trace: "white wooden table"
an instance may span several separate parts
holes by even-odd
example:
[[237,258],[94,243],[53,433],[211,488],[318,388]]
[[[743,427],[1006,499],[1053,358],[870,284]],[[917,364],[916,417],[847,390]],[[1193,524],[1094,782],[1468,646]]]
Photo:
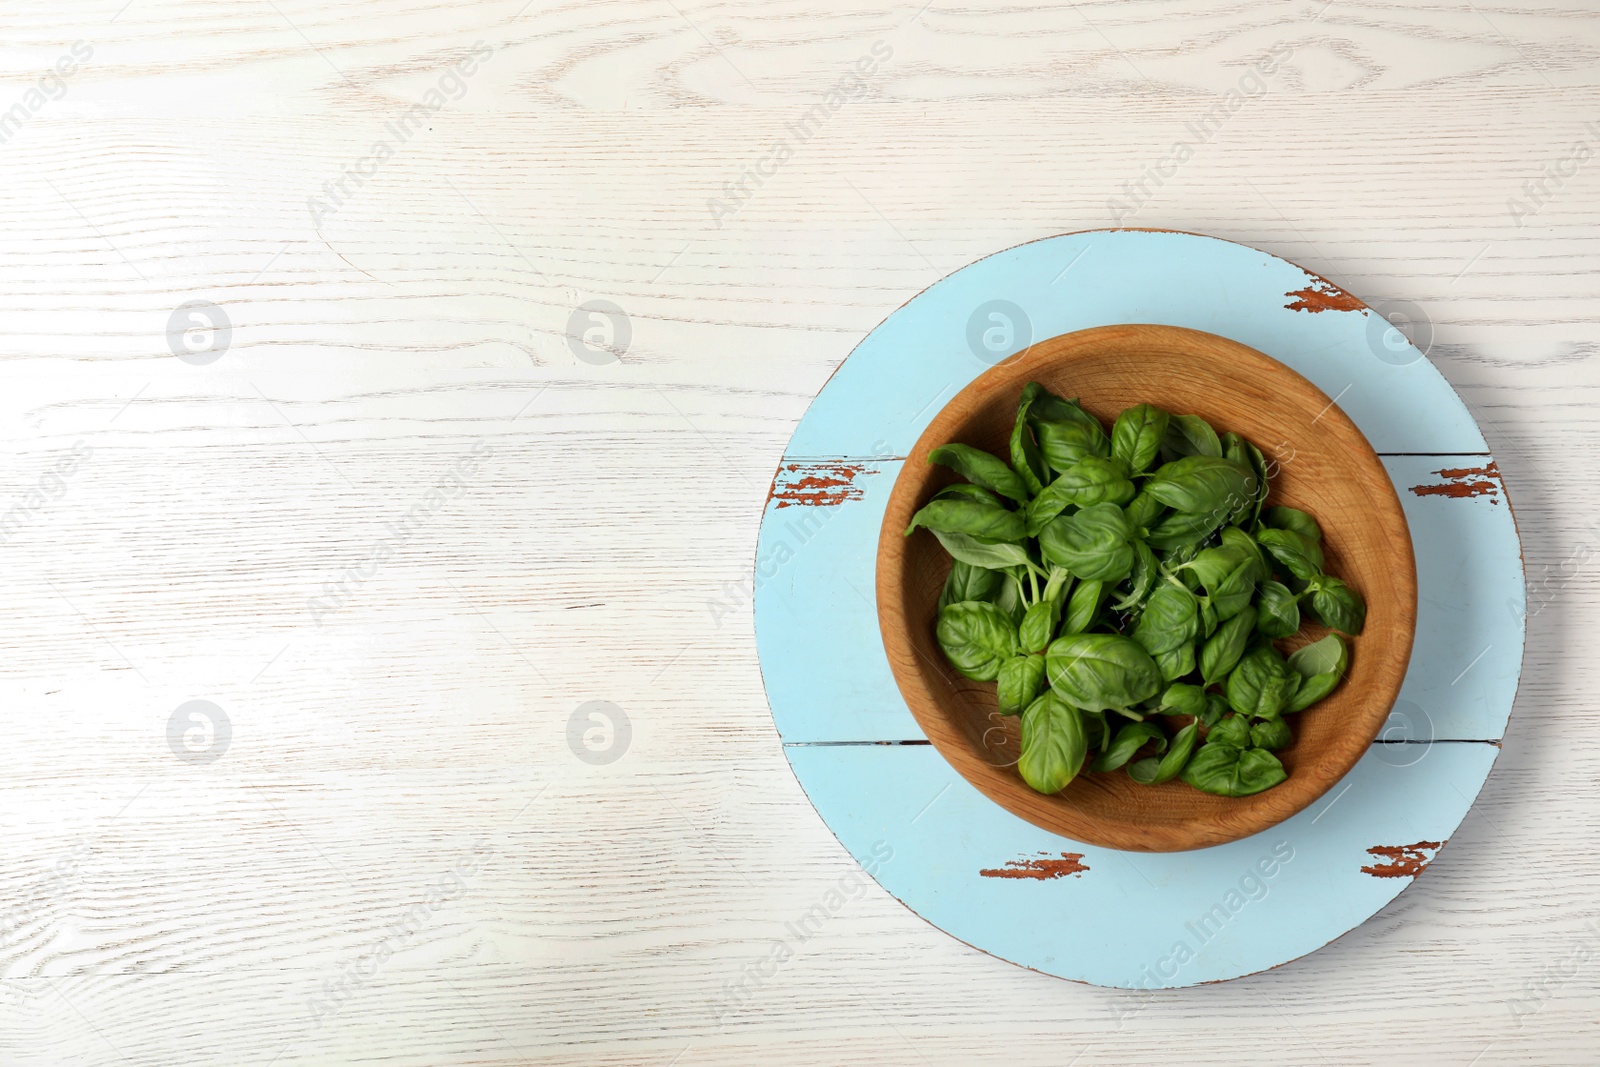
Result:
[[[19,1065],[968,1064],[1000,1051],[1015,1064],[1575,1064],[1600,1062],[1599,715],[1594,697],[1600,380],[1600,21],[1584,4],[1094,3],[1071,7],[486,3],[469,5],[103,0],[10,9],[0,92],[0,349],[5,440],[0,555],[7,581],[0,800],[0,1062]],[[1409,301],[1434,360],[1480,419],[1517,510],[1531,590],[1524,683],[1496,771],[1447,850],[1381,915],[1313,956],[1248,980],[1139,998],[1028,972],[967,948],[868,884],[770,975],[769,950],[791,922],[858,870],[804,798],[778,746],[755,659],[748,592],[756,533],[772,471],[807,402],[863,334],[938,276],[1020,240],[1117,222],[1209,232],[1293,258],[1377,306]],[[761,966],[758,994],[723,1014],[729,986]],[[1278,73],[1247,81],[1250,62],[1277,52]],[[623,356],[568,343],[575,327]],[[573,314],[596,299],[626,318]]]

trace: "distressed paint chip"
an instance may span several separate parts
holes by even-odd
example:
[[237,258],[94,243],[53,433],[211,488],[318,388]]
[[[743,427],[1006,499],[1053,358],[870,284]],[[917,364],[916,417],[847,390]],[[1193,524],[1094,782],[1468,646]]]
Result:
[[[1083,854],[1071,853],[1060,853],[1060,859],[1047,858],[1008,861],[1004,868],[981,869],[979,873],[982,877],[995,878],[1047,880],[1071,875],[1081,877],[1081,873],[1091,868],[1082,863]],[[1044,857],[1048,857],[1050,853],[1039,853]]]
[[808,506],[835,506],[864,497],[864,491],[855,481],[864,474],[871,474],[864,465],[839,462],[810,462],[806,463],[787,463],[780,467],[772,488],[771,497],[779,508],[797,505]]
[[1359,299],[1324,279],[1313,276],[1313,283],[1305,288],[1290,291],[1284,295],[1294,299],[1284,306],[1290,310],[1317,313],[1324,311],[1363,311],[1365,306]]
[[1373,846],[1366,851],[1375,857],[1379,857],[1381,862],[1361,867],[1362,873],[1381,878],[1416,877],[1426,868],[1444,842],[1420,841],[1411,845],[1401,846]]
[[1411,491],[1418,496],[1441,496],[1455,498],[1487,497],[1492,504],[1498,505],[1501,488],[1501,476],[1496,463],[1492,461],[1485,466],[1478,468],[1446,468],[1432,472],[1445,480],[1438,484],[1413,486]]

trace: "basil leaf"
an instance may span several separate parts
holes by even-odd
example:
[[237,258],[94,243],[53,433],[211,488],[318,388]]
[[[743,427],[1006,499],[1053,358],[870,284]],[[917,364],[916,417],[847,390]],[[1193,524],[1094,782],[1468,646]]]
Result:
[[999,591],[994,599],[994,603],[1015,623],[1019,626],[1025,611],[1021,581],[1014,572],[1006,572]]
[[1206,696],[1207,700],[1205,712],[1201,719],[1202,724],[1206,726],[1208,730],[1216,724],[1229,711],[1226,699],[1219,694],[1207,692]]
[[1348,665],[1348,650],[1344,639],[1337,634],[1331,633],[1318,641],[1304,646],[1288,656],[1287,664],[1307,679],[1328,672],[1344,673]]
[[1246,654],[1228,677],[1224,689],[1229,705],[1240,714],[1263,718],[1275,718],[1288,706],[1300,683],[1301,676],[1290,668],[1270,644],[1262,644]]
[[1020,503],[1026,504],[1031,496],[1022,478],[1009,464],[985,451],[961,443],[951,443],[932,450],[928,455],[928,462],[949,467],[971,482]]
[[1300,615],[1297,597],[1285,586],[1278,582],[1270,580],[1259,584],[1259,596],[1256,604],[1258,616],[1256,622],[1257,631],[1270,638],[1285,638],[1297,632],[1300,626]]
[[1212,794],[1231,797],[1252,795],[1278,784],[1288,778],[1279,760],[1269,752],[1259,748],[1243,749],[1233,745],[1209,743],[1202,747],[1184,770],[1182,779],[1193,787]]
[[1019,715],[1036,699],[1044,682],[1045,664],[1043,655],[1020,655],[1007,660],[1001,667],[998,674],[998,707],[1001,714],[1010,716]]
[[1031,562],[1027,551],[1015,543],[985,541],[971,535],[935,530],[934,534],[948,553],[956,560],[978,567],[996,570],[1019,566],[1026,566]]
[[1262,547],[1297,578],[1308,582],[1321,574],[1324,560],[1320,545],[1291,530],[1267,527],[1260,531],[1258,540]]
[[1275,506],[1264,511],[1260,519],[1269,527],[1289,530],[1314,543],[1320,543],[1322,539],[1320,528],[1315,519],[1306,512],[1291,507]]
[[906,531],[907,536],[920,526],[938,533],[959,533],[991,540],[1016,543],[1025,540],[1026,530],[1023,517],[1020,513],[972,499],[936,497],[915,514]]
[[1245,440],[1244,445],[1250,460],[1249,466],[1256,478],[1256,488],[1248,516],[1241,517],[1249,520],[1253,525],[1258,524],[1261,512],[1269,493],[1269,477],[1267,461],[1259,449],[1251,442]]
[[1124,463],[1132,473],[1139,473],[1145,470],[1157,457],[1170,417],[1164,410],[1147,404],[1140,404],[1122,411],[1114,424],[1111,442],[1111,455]]
[[1325,673],[1303,678],[1297,691],[1284,711],[1290,713],[1302,711],[1328,695],[1336,688],[1343,676],[1342,672],[1330,671]]
[[1220,440],[1212,427],[1204,419],[1194,415],[1171,415],[1163,437],[1162,452],[1164,457],[1173,458],[1198,455],[1202,456],[1219,457],[1223,454]]
[[[1151,547],[1159,551],[1172,551],[1199,544],[1224,522],[1226,514],[1222,512],[1206,513],[1188,513],[1175,511],[1164,516],[1159,523],[1149,529],[1146,539]],[[1139,498],[1135,498],[1134,504],[1138,503]],[[1148,485],[1144,493],[1149,493]]]
[[1178,647],[1152,656],[1164,681],[1172,681],[1193,673],[1196,665],[1195,647],[1192,641],[1186,641]]
[[1053,637],[1061,616],[1061,603],[1053,599],[1043,599],[1027,608],[1019,628],[1019,641],[1025,652],[1042,653]]
[[1221,437],[1224,458],[1229,459],[1252,472],[1255,477],[1255,489],[1248,496],[1240,498],[1228,517],[1228,524],[1239,526],[1255,518],[1266,495],[1267,481],[1264,457],[1251,443],[1231,431]]
[[1245,715],[1233,715],[1223,719],[1209,729],[1206,742],[1232,745],[1242,748],[1251,747],[1250,721]]
[[1139,784],[1159,784],[1173,779],[1183,772],[1196,748],[1198,729],[1198,723],[1190,723],[1175,735],[1166,754],[1158,761],[1152,758],[1143,759],[1128,767],[1129,777]]
[[1222,680],[1233,671],[1243,655],[1257,621],[1257,610],[1252,606],[1247,606],[1236,615],[1222,623],[1205,643],[1200,656],[1200,670],[1204,684],[1209,685]]
[[1166,511],[1166,506],[1145,490],[1140,490],[1125,507],[1125,513],[1130,525],[1136,536],[1150,528],[1156,519]]
[[[1249,606],[1255,594],[1258,582],[1266,577],[1266,566],[1252,544],[1247,548],[1230,538],[1221,545],[1203,550],[1190,562],[1182,565],[1180,569],[1192,571],[1199,578],[1220,621],[1232,618]],[[1247,535],[1233,527],[1223,532],[1248,539]]]
[[1028,383],[1023,390],[1009,445],[1012,466],[1024,483],[1031,496],[1041,491],[1049,473],[1027,422],[1028,411],[1043,388],[1037,383]]
[[950,604],[965,601],[992,601],[1006,575],[998,571],[972,565],[955,559],[937,603],[940,611]]
[[1077,583],[1068,600],[1062,631],[1066,634],[1082,633],[1092,626],[1099,612],[1104,586],[1103,582],[1096,580],[1088,580]]
[[1111,744],[1091,765],[1091,770],[1103,772],[1122,768],[1146,743],[1155,742],[1157,752],[1164,752],[1168,746],[1166,735],[1158,726],[1148,722],[1134,722],[1121,727]]
[[940,614],[935,635],[948,660],[962,674],[975,681],[995,681],[1002,664],[1018,652],[1017,630],[1010,617],[996,605],[984,602],[961,602],[947,606]]
[[1152,656],[1171,651],[1195,639],[1199,626],[1197,601],[1193,594],[1184,589],[1164,582],[1149,598],[1131,636]]
[[1188,715],[1199,719],[1205,716],[1207,705],[1207,693],[1199,686],[1183,683],[1175,683],[1168,686],[1161,696],[1158,710],[1163,714]]
[[1085,710],[1127,709],[1155,695],[1161,688],[1161,675],[1155,663],[1139,643],[1120,635],[1075,633],[1059,637],[1046,649],[1047,677],[1052,690],[1063,700]]
[[1130,532],[1126,518],[1121,508],[1113,503],[1101,503],[1053,520],[1040,531],[1039,540],[1041,555],[1047,561],[1065,568],[1078,578],[1116,583],[1129,574],[1134,563],[1134,550],[1129,540]]
[[1131,585],[1128,593],[1112,605],[1114,611],[1125,612],[1138,609],[1145,601],[1159,575],[1159,564],[1152,550],[1144,541],[1137,540],[1132,542],[1135,553],[1135,557],[1131,578]]
[[1222,520],[1244,499],[1253,497],[1256,486],[1256,476],[1245,467],[1219,456],[1192,455],[1169,462],[1158,469],[1146,485],[1146,490],[1163,503],[1179,511],[1193,513],[1217,513]]
[[1026,512],[1026,523],[1029,536],[1035,536],[1050,521],[1070,506],[1086,507],[1108,501],[1119,505],[1127,503],[1133,498],[1135,490],[1132,482],[1128,480],[1126,468],[1118,460],[1092,455],[1086,457],[1060,474],[1029,503]]
[[996,494],[981,486],[965,482],[960,482],[949,485],[937,491],[931,499],[937,500],[954,499],[962,499],[974,501],[980,504],[1006,510],[1006,506]]
[[1021,756],[1016,767],[1026,783],[1036,791],[1047,794],[1059,792],[1077,775],[1087,754],[1087,737],[1078,711],[1047,690],[1024,711],[1021,726]]
[[1251,727],[1249,733],[1251,743],[1253,747],[1270,751],[1277,751],[1289,745],[1292,739],[1290,728],[1282,719],[1262,721]]
[[1218,627],[1220,620],[1217,610],[1210,600],[1206,599],[1201,604],[1200,616],[1202,625],[1201,631],[1204,638],[1210,638]]
[[1352,635],[1359,634],[1364,624],[1366,605],[1361,595],[1338,578],[1324,575],[1313,583],[1312,608],[1323,623],[1335,630]]
[[1109,454],[1109,445],[1099,421],[1084,411],[1073,401],[1061,399],[1042,391],[1030,409],[1029,418],[1045,462],[1056,471],[1065,471],[1087,456]]

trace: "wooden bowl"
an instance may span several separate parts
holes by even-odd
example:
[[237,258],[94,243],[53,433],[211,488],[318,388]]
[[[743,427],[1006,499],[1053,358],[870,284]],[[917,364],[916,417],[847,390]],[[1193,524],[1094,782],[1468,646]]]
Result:
[[[1017,817],[1076,841],[1123,850],[1166,852],[1213,846],[1260,832],[1306,808],[1350,770],[1372,743],[1395,701],[1409,662],[1416,616],[1416,574],[1408,527],[1391,480],[1366,438],[1328,396],[1294,371],[1250,347],[1202,331],[1155,325],[1116,325],[1085,330],[1041,341],[983,374],[955,396],[921,435],[894,485],[880,534],[876,582],[880,626],[889,663],[907,704],[933,745],[967,781]],[[948,665],[936,641],[937,600],[952,562],[934,536],[924,530],[902,536],[914,512],[956,475],[925,460],[929,451],[947,442],[963,442],[1005,457],[1021,389],[1029,380],[1079,402],[1109,429],[1119,411],[1140,402],[1204,417],[1219,431],[1237,431],[1277,464],[1268,501],[1308,511],[1323,526],[1326,569],[1364,594],[1368,607],[1364,631],[1352,640],[1349,675],[1331,695],[1304,712],[1289,716],[1294,742],[1278,753],[1289,779],[1255,796],[1229,799],[1200,792],[1179,781],[1141,787],[1121,772],[1083,772],[1058,795],[1036,794],[1016,773],[1020,719],[998,714],[994,683],[971,683]],[[1285,651],[1323,636],[1325,629],[1310,623],[1278,646]]]

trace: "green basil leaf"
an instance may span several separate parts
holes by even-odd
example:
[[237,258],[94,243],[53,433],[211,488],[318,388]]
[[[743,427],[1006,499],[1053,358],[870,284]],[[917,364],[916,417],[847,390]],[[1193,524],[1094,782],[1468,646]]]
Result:
[[1073,401],[1055,397],[1047,392],[1042,392],[1035,400],[1029,413],[1029,419],[1046,463],[1056,471],[1065,471],[1088,455],[1109,455],[1109,444],[1099,421],[1084,411]]
[[1019,625],[1026,609],[1021,581],[1016,573],[1008,571],[993,601],[1015,623]]
[[943,587],[938,605],[940,611],[950,604],[966,601],[992,601],[999,590],[1005,575],[998,571],[972,565],[955,559]]
[[1132,473],[1142,473],[1157,457],[1170,417],[1164,410],[1147,404],[1140,404],[1122,411],[1114,424],[1111,442],[1111,456],[1123,461]]
[[937,491],[931,499],[937,500],[962,499],[974,501],[982,505],[1006,510],[1006,506],[996,494],[981,486],[965,482],[960,482],[949,485]]
[[1320,527],[1314,518],[1305,512],[1291,507],[1275,506],[1264,511],[1261,518],[1268,527],[1289,530],[1314,543],[1319,543],[1323,540]]
[[1216,514],[1221,523],[1242,499],[1253,498],[1256,486],[1256,476],[1247,468],[1219,456],[1192,455],[1175,460],[1160,467],[1146,484],[1146,490],[1166,505],[1182,512]]
[[1041,555],[1046,561],[1065,568],[1078,578],[1115,583],[1130,574],[1135,555],[1126,518],[1121,508],[1113,503],[1101,503],[1053,520],[1040,531],[1039,540]]
[[1246,605],[1238,614],[1219,624],[1216,630],[1206,641],[1200,656],[1200,669],[1204,684],[1209,685],[1222,680],[1234,670],[1244,653],[1257,621],[1255,607]]
[[1279,760],[1271,753],[1259,748],[1243,749],[1233,745],[1208,743],[1199,750],[1183,771],[1183,780],[1196,789],[1217,795],[1232,797],[1253,795],[1284,781],[1287,777]]
[[[1208,537],[1227,518],[1224,512],[1190,513],[1175,511],[1166,515],[1154,526],[1150,528],[1146,539],[1151,547],[1159,551],[1169,552],[1197,545]],[[1136,496],[1134,505],[1140,500]]]
[[1012,466],[1025,484],[1030,495],[1039,494],[1048,478],[1049,473],[1027,421],[1028,411],[1043,388],[1037,383],[1028,383],[1023,390],[1009,445]]
[[1303,678],[1297,691],[1284,711],[1290,713],[1296,713],[1304,710],[1331,693],[1337,686],[1343,677],[1343,673],[1338,671],[1330,671],[1325,673]]
[[1256,488],[1249,514],[1246,518],[1254,525],[1259,523],[1259,518],[1269,493],[1269,477],[1268,464],[1263,454],[1253,443],[1245,440],[1244,445],[1250,459],[1249,466],[1256,478]]
[[1289,666],[1270,644],[1263,644],[1248,652],[1229,675],[1224,688],[1228,703],[1237,713],[1263,718],[1276,718],[1290,702],[1300,684],[1301,676]]
[[1257,616],[1256,629],[1268,638],[1285,638],[1297,632],[1300,626],[1300,615],[1297,597],[1285,586],[1278,582],[1269,580],[1259,584],[1259,598],[1256,602]]
[[1344,673],[1348,665],[1348,649],[1344,639],[1337,634],[1330,633],[1320,640],[1306,645],[1289,655],[1287,664],[1304,677],[1309,678],[1328,672]]
[[[1230,538],[1220,545],[1202,550],[1191,562],[1182,565],[1182,569],[1192,571],[1201,581],[1220,621],[1232,618],[1249,606],[1256,592],[1258,583],[1266,576],[1266,566],[1252,544],[1247,548]],[[1235,534],[1248,540],[1248,535],[1230,526],[1223,534]]]
[[1078,711],[1047,690],[1024,711],[1021,726],[1021,756],[1017,765],[1019,773],[1027,784],[1038,792],[1048,794],[1060,791],[1073,779],[1081,768],[1087,754],[1087,736]]
[[1023,516],[1019,513],[971,499],[935,497],[916,514],[906,530],[907,536],[920,526],[938,533],[959,533],[994,541],[1019,543],[1027,537]]
[[999,669],[997,691],[999,712],[1004,715],[1020,715],[1037,697],[1044,683],[1045,664],[1043,655],[1020,655],[1007,660]]
[[1207,694],[1200,686],[1183,683],[1172,683],[1161,695],[1158,710],[1163,714],[1186,715],[1201,718],[1205,717],[1207,706]]
[[1207,700],[1205,713],[1201,719],[1202,724],[1209,729],[1218,723],[1229,710],[1225,698],[1219,694],[1208,692],[1206,696]]
[[1223,456],[1222,447],[1218,436],[1210,424],[1197,415],[1171,415],[1163,437],[1162,448],[1163,457],[1171,459],[1195,455],[1215,457]]
[[1210,600],[1206,599],[1201,604],[1200,616],[1202,625],[1201,630],[1201,637],[1208,639],[1214,634],[1219,624],[1220,620],[1217,610]]
[[1046,524],[1071,506],[1085,507],[1108,501],[1119,505],[1127,503],[1134,497],[1134,488],[1121,461],[1098,456],[1087,456],[1059,475],[1030,502],[1026,510],[1026,525],[1029,536],[1036,536]]
[[1144,648],[1131,639],[1119,635],[1075,633],[1057,638],[1046,651],[1047,677],[1052,690],[1063,700],[1085,710],[1127,709],[1155,695],[1162,687],[1159,669]]
[[995,604],[983,602],[961,602],[947,606],[940,614],[935,635],[948,660],[961,673],[974,681],[993,681],[997,679],[1002,664],[1018,653],[1017,630],[1010,617]]
[[1030,494],[1022,478],[1009,464],[985,451],[961,443],[951,443],[932,450],[928,455],[928,461],[951,468],[970,482],[990,490],[1019,503],[1027,504]]
[[1193,673],[1196,666],[1195,644],[1191,641],[1186,641],[1175,648],[1156,654],[1152,657],[1156,663],[1163,679],[1170,682]]
[[1026,566],[1031,562],[1027,551],[1018,544],[1003,542],[991,542],[970,535],[935,530],[935,536],[954,559],[974,566],[995,570],[1003,570],[1010,567]]
[[1291,744],[1292,735],[1288,724],[1281,719],[1259,722],[1250,728],[1250,740],[1253,747],[1270,751],[1277,751]]
[[1322,622],[1332,629],[1351,635],[1359,634],[1364,624],[1366,605],[1361,595],[1338,578],[1324,575],[1314,583],[1314,590],[1311,601],[1313,609]]
[[1164,752],[1168,746],[1166,735],[1157,725],[1147,722],[1132,722],[1118,730],[1112,743],[1091,765],[1092,770],[1100,772],[1116,770],[1122,767],[1147,743],[1156,742],[1156,752]]
[[1199,631],[1198,604],[1193,594],[1184,589],[1169,583],[1164,583],[1150,595],[1131,636],[1152,656],[1171,651],[1194,640]]
[[1092,626],[1100,610],[1104,587],[1104,583],[1097,580],[1080,581],[1074,588],[1068,600],[1063,628],[1063,633],[1070,634],[1085,632]]
[[1261,546],[1296,577],[1304,581],[1309,581],[1321,575],[1324,559],[1320,545],[1291,530],[1267,527],[1261,530],[1258,539]]
[[1241,715],[1233,715],[1225,718],[1208,729],[1207,743],[1217,743],[1246,748],[1251,747],[1250,723],[1248,717]]
[[1125,514],[1135,535],[1139,536],[1141,531],[1147,531],[1161,514],[1166,511],[1166,506],[1145,490],[1140,490],[1125,507]]
[[1166,753],[1159,761],[1144,759],[1128,767],[1128,775],[1138,784],[1159,784],[1171,780],[1184,771],[1197,745],[1198,723],[1191,723],[1184,727],[1174,736]]
[[1061,615],[1061,603],[1053,599],[1042,599],[1026,610],[1019,628],[1019,640],[1024,651],[1032,653],[1042,653],[1053,638]]
[[1159,575],[1159,564],[1152,550],[1144,541],[1136,540],[1133,544],[1135,555],[1129,592],[1112,605],[1113,609],[1120,612],[1138,610],[1148,597]]
[[1251,443],[1231,431],[1220,438],[1224,457],[1251,471],[1255,477],[1255,489],[1248,496],[1240,498],[1228,517],[1228,523],[1235,526],[1243,525],[1255,518],[1266,495],[1267,481],[1264,457]]

